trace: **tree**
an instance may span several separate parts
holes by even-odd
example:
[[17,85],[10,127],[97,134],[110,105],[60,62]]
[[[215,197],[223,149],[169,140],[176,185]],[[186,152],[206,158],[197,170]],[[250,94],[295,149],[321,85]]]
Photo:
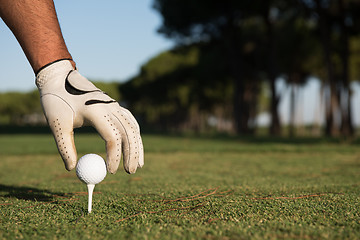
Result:
[[123,97],[131,107],[143,125],[150,125],[161,130],[185,130],[202,131],[206,123],[206,118],[216,111],[219,115],[218,118],[229,118],[228,110],[225,106],[231,106],[230,98],[231,94],[230,79],[225,70],[226,66],[220,62],[215,61],[222,53],[215,41],[215,43],[197,44],[189,46],[178,47],[172,50],[161,53],[142,66],[140,74],[120,86],[120,90]]
[[250,109],[247,99],[254,99],[254,96],[246,97],[254,91],[246,91],[247,86],[244,77],[244,70],[243,47],[244,39],[241,26],[242,20],[253,13],[254,6],[254,2],[249,2],[232,0],[216,1],[194,0],[154,0],[154,8],[163,16],[163,23],[159,30],[159,32],[167,37],[174,39],[178,44],[187,44],[199,42],[205,42],[217,40],[223,42],[223,47],[226,57],[222,60],[226,62],[229,68],[233,82],[233,108],[234,124],[236,132],[241,133],[250,133],[249,124]]
[[350,37],[359,34],[359,20],[358,13],[360,9],[360,2],[353,0],[313,0],[311,1],[302,1],[310,12],[310,18],[314,17],[318,27],[318,32],[319,40],[323,49],[323,60],[326,71],[326,79],[325,83],[328,89],[326,97],[326,124],[325,133],[329,136],[334,136],[340,132],[344,135],[353,135],[351,107],[351,94],[349,73],[350,69],[349,61],[350,57]]
[[26,124],[24,117],[27,115],[35,113],[38,114],[43,115],[42,112],[40,102],[39,100],[40,98],[38,91],[36,90],[27,93],[13,92],[0,93],[0,100],[1,103],[0,108],[0,114],[3,119],[2,124],[6,124],[21,125]]
[[[359,2],[355,0],[264,0],[243,1],[233,0],[216,1],[194,0],[154,0],[154,8],[163,16],[163,22],[159,30],[161,34],[174,40],[178,46],[189,48],[196,45],[216,46],[222,52],[215,55],[219,58],[208,58],[215,62],[204,66],[216,66],[216,61],[224,64],[222,76],[216,79],[210,77],[211,81],[204,80],[205,74],[199,74],[200,69],[206,69],[196,65],[203,62],[206,49],[202,47],[199,53],[199,62],[188,68],[174,69],[172,77],[180,82],[179,73],[186,79],[186,85],[191,87],[186,91],[191,92],[196,89],[200,94],[205,86],[221,86],[223,79],[232,80],[231,84],[225,81],[226,86],[232,86],[232,113],[235,131],[244,134],[250,134],[254,132],[254,123],[262,81],[267,80],[270,86],[271,98],[270,104],[271,120],[270,134],[280,135],[280,123],[277,110],[280,100],[280,95],[276,90],[276,79],[280,76],[285,76],[292,89],[305,83],[308,76],[313,75],[322,78],[326,100],[326,133],[332,136],[341,130],[343,135],[351,135],[353,131],[351,116],[351,106],[350,71],[354,64],[349,61],[355,57],[351,54],[352,40],[359,32]],[[161,76],[162,82],[172,74]],[[198,103],[207,102],[196,99]],[[322,56],[321,65],[318,56]],[[296,99],[294,90],[292,99]],[[199,98],[206,95],[198,94]],[[176,87],[180,87],[179,83],[174,85]],[[190,101],[195,101],[193,96]],[[321,55],[318,49],[322,49]],[[294,101],[291,105],[296,106]],[[290,112],[294,112],[293,107]]]
[[295,115],[296,109],[295,109],[298,91],[299,87],[304,85],[314,69],[319,65],[320,46],[312,33],[314,31],[313,26],[302,17],[299,13],[294,12],[288,15],[281,23],[281,28],[282,34],[278,34],[277,41],[281,48],[278,49],[278,56],[277,61],[279,65],[279,68],[291,89],[290,98],[290,105],[289,114],[290,112],[289,132],[290,136],[295,136]]

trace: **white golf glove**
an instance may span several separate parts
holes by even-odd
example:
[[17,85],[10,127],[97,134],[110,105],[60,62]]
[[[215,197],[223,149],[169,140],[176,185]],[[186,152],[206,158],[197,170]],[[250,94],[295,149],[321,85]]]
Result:
[[125,171],[129,173],[135,173],[137,168],[143,166],[144,162],[144,158],[143,149],[139,126],[132,114],[103,92],[82,76],[72,66],[69,60],[60,60],[45,67],[36,75],[36,84],[40,92],[42,107],[48,123],[54,136],[58,150],[64,162],[66,169],[70,171],[75,168],[77,160],[77,155],[74,140],[73,129],[83,126],[90,125],[94,127],[99,133],[106,143],[107,159],[107,168],[110,173],[114,173],[117,171],[122,154],[123,156],[123,163]]

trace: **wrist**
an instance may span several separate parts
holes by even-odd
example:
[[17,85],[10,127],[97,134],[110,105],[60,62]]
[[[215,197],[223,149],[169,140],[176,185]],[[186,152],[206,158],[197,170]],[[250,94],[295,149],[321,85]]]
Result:
[[44,69],[58,62],[67,60],[68,61],[70,62],[74,70],[75,68],[76,70],[76,64],[74,60],[70,57],[71,58],[64,58],[58,59],[54,61],[48,63],[44,65],[35,71],[35,76],[36,76]]
[[45,65],[45,66],[39,69],[36,75],[36,78],[35,83],[39,90],[43,88],[47,83],[47,82],[56,80],[56,79],[64,77],[65,78],[68,73],[73,70],[74,70],[72,62],[74,62],[72,60],[68,59],[60,59]]

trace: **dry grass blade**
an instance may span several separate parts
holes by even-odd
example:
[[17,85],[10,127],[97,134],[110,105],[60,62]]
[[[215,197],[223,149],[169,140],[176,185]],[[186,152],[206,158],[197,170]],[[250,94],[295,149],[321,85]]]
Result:
[[[214,195],[217,191],[219,187],[217,187],[215,188],[209,189],[192,196],[186,197],[182,197],[175,199],[167,199],[163,201],[166,203],[175,202],[179,201],[183,202],[192,201],[198,199],[205,198],[209,196]],[[210,191],[212,192],[208,193],[206,193]]]

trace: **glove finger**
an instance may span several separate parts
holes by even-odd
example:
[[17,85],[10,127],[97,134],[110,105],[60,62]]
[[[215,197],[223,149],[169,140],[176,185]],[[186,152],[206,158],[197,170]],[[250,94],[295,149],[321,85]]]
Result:
[[[137,139],[139,146],[139,156],[138,167],[142,168],[144,165],[144,149],[140,133],[140,127],[138,123],[135,118],[128,109],[121,107],[120,107],[122,111],[124,116],[130,121],[131,121],[136,128],[137,132],[138,132],[137,137],[139,139]],[[118,111],[118,115],[120,112],[121,111]]]
[[106,143],[106,148],[107,156],[106,161],[108,172],[113,174],[117,171],[121,158],[121,154],[122,134],[123,130],[120,130],[115,122],[116,120],[112,115],[107,113],[104,108],[97,107],[93,107],[93,111],[88,111],[90,115],[87,116],[87,121],[91,123],[91,124],[97,131]]
[[139,148],[138,155],[139,153],[138,160],[138,167],[140,167],[141,168],[144,164],[144,154],[142,141],[140,133],[140,128],[138,123],[135,118],[128,109],[124,108],[120,106],[120,109],[118,110],[116,116],[117,114],[120,118],[119,119],[123,118],[126,119],[131,122],[132,126],[134,126],[136,131],[137,131],[137,136],[138,150]]
[[113,113],[117,120],[117,127],[121,130],[122,136],[123,165],[126,172],[131,173],[135,173],[137,168],[138,167],[142,167],[144,163],[144,158],[142,141],[141,139],[139,126],[136,120],[130,112],[126,109],[119,107],[116,112]]
[[120,117],[122,113],[123,115],[126,119],[127,119],[135,126],[137,131],[140,132],[140,128],[138,123],[137,122],[135,118],[132,114],[128,109],[124,108],[119,105],[119,111],[118,109],[117,114],[120,114]]
[[48,95],[42,96],[42,105],[49,125],[54,137],[59,152],[65,164],[65,168],[69,171],[75,168],[76,164],[77,156],[74,140],[73,129],[73,112],[71,108],[63,100],[58,97],[54,95]]
[[141,168],[143,167],[144,163],[144,154],[143,145],[140,133],[138,136],[139,148],[139,156],[138,167]]

